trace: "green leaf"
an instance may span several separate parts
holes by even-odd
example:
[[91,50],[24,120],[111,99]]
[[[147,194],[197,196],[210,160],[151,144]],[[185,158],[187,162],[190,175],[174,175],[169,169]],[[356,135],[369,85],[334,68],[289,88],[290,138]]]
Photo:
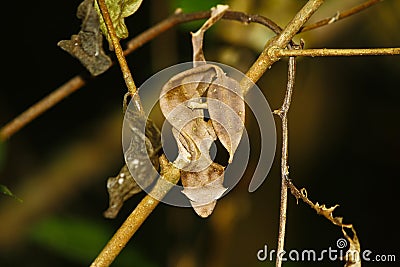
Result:
[[0,185],[0,192],[5,195],[9,196],[15,199],[20,202],[23,202],[23,200],[19,198],[10,191],[12,190],[7,189],[9,188],[1,184]]
[[[124,21],[124,17],[125,18],[131,15],[137,11],[141,4],[143,0],[105,0],[116,34],[119,39],[124,39],[128,37],[129,33]],[[106,37],[109,43],[110,48],[113,47],[111,39],[101,12],[97,1],[95,1],[95,8],[99,16],[100,24],[100,28],[102,32]]]
[[[34,225],[30,234],[30,238],[39,245],[72,261],[82,266],[88,266],[95,258],[104,246],[112,236],[113,230],[109,229],[107,226],[96,221],[74,217],[50,217]],[[147,259],[139,252],[131,247],[127,246],[123,251],[116,259],[114,264],[119,267],[136,266],[153,267],[155,265]]]

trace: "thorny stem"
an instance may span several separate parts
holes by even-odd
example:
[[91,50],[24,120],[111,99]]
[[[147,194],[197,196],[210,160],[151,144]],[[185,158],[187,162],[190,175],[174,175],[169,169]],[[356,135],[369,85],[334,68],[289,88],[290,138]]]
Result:
[[274,111],[274,113],[280,116],[282,123],[282,143],[281,166],[281,188],[280,211],[279,224],[278,241],[277,250],[276,265],[277,267],[282,265],[282,260],[281,253],[284,249],[285,232],[286,226],[287,202],[287,182],[289,174],[288,157],[288,121],[287,114],[289,110],[291,102],[293,90],[295,82],[296,65],[296,61],[294,57],[290,57],[288,65],[288,79],[286,92],[284,100],[282,105],[280,109]]
[[[54,91],[19,115],[0,129],[0,141],[5,141],[29,123],[46,111],[57,104],[63,99],[72,93],[84,86],[86,82],[81,75],[77,75],[56,89]],[[179,24],[196,20],[209,18],[211,11],[202,11],[187,14],[178,12],[169,17],[128,41],[127,45],[127,49],[123,52],[125,56],[131,53],[143,45],[169,29]],[[242,12],[232,11],[227,11],[222,19],[234,20],[246,23],[256,22],[269,28],[278,35],[282,30],[272,21],[260,15],[249,15]],[[301,28],[301,32],[307,31],[313,29],[332,23],[361,11],[379,2],[380,0],[371,0],[360,5],[345,11],[341,12],[337,19],[333,20],[329,18]]]
[[[299,190],[292,182],[289,178],[286,181],[287,188],[290,189],[291,194],[297,199],[301,199],[303,202],[307,204],[319,214],[322,215],[330,221],[335,225],[346,228],[353,229],[354,231],[354,228],[352,224],[344,224],[339,216],[339,218],[337,218],[333,217],[331,213],[329,213],[323,212],[323,209],[324,205],[319,205],[318,202],[314,204],[308,197],[307,195],[307,191],[303,188]],[[327,210],[331,210],[333,211],[339,205],[335,205],[335,206]]]
[[137,89],[132,76],[126,60],[118,38],[116,35],[114,27],[108,11],[107,4],[106,6],[105,0],[97,0],[104,20],[107,27],[108,33],[110,35],[115,53],[119,62],[123,76],[129,92],[132,97],[136,94]]

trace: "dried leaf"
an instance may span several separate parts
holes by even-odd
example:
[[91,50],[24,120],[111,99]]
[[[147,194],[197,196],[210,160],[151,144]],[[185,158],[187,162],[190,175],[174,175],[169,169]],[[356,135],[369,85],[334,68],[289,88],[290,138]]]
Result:
[[[147,118],[142,112],[133,108],[129,108],[126,112],[125,117],[125,122],[128,123],[128,128],[130,132],[131,140],[128,148],[125,153],[125,160],[132,175],[142,186],[146,187],[154,181],[154,178],[157,174],[153,167],[146,163],[148,158],[150,158],[154,166],[158,160],[157,153],[161,147],[161,134],[155,125],[150,120],[147,124]],[[143,128],[146,131],[143,133]],[[135,108],[135,105],[131,106]]]
[[[137,11],[141,4],[143,0],[105,0],[106,5],[112,21],[116,35],[120,39],[124,39],[128,37],[129,33],[124,21],[125,18],[133,14]],[[100,28],[102,32],[106,37],[109,43],[110,50],[113,50],[113,45],[104,20],[97,1],[95,3],[95,8],[99,16],[100,20]]]
[[80,61],[83,66],[94,76],[99,75],[107,70],[112,65],[112,61],[105,53],[102,46],[102,42],[103,38],[100,32],[99,25],[99,18],[94,8],[94,0],[85,0],[78,6],[77,17],[82,20],[81,29],[77,35],[72,35],[70,40],[61,40],[57,45]]
[[[136,105],[132,105],[132,108],[126,110],[127,119],[125,121],[129,123],[129,127],[132,138],[128,149],[126,152],[126,159],[127,165],[123,166],[119,174],[115,177],[110,177],[107,182],[107,187],[109,195],[109,208],[105,211],[104,216],[108,218],[115,218],[122,206],[124,202],[132,196],[151,184],[158,175],[156,170],[159,166],[158,157],[158,153],[161,147],[161,135],[159,130],[155,124],[150,120],[146,120],[145,115],[137,109],[135,109]],[[147,161],[149,157],[153,165],[150,167]],[[139,181],[140,186],[135,182]],[[145,133],[142,132],[145,128]]]
[[346,262],[345,267],[361,267],[361,260],[359,256],[361,255],[361,251],[360,244],[355,230],[352,226],[351,229],[353,234],[353,238],[350,237],[342,227],[342,231],[345,237],[349,243],[349,248],[347,252],[346,253],[346,259],[345,257]]
[[107,188],[109,195],[109,205],[108,209],[104,213],[104,217],[112,219],[116,217],[119,211],[123,207],[123,202],[127,200],[132,196],[137,193],[138,193],[142,190],[137,184],[133,177],[131,175],[126,165],[124,165],[117,176],[108,178],[107,183]]
[[326,204],[320,205],[319,205],[317,201],[313,207],[317,212],[317,213],[322,215],[328,219],[333,223],[336,225],[343,227],[351,228],[353,226],[350,224],[343,224],[343,218],[341,217],[334,217],[333,215],[333,211],[340,205],[336,205],[332,207],[328,208],[324,205]]

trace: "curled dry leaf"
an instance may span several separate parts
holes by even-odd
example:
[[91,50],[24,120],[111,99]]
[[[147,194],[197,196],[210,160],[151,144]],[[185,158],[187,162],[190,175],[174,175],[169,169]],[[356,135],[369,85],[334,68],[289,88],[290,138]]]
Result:
[[117,176],[108,178],[107,183],[107,188],[109,195],[109,205],[108,209],[104,213],[104,217],[112,219],[116,217],[119,211],[122,207],[124,201],[128,200],[133,195],[140,192],[141,188],[137,184],[134,179],[131,175],[126,165],[124,165]]
[[[158,175],[157,170],[159,166],[158,157],[158,153],[161,147],[161,135],[159,130],[155,124],[150,120],[146,120],[145,116],[140,110],[136,109],[137,105],[132,105],[132,108],[126,110],[127,117],[125,121],[129,123],[129,130],[132,137],[126,155],[126,163],[128,164],[123,166],[119,174],[115,177],[110,177],[107,182],[107,187],[109,195],[109,208],[105,211],[104,216],[108,218],[115,218],[125,201],[135,194],[143,190],[140,188],[149,186]],[[148,163],[148,157],[152,161],[152,167]],[[139,180],[141,187],[137,183]],[[146,131],[143,133],[143,128]]]
[[61,40],[57,45],[74,57],[78,59],[85,68],[94,76],[99,75],[107,70],[112,64],[112,60],[104,53],[102,42],[103,38],[99,28],[99,18],[94,8],[94,0],[85,0],[78,6],[77,13],[77,17],[82,20],[81,29],[77,35],[72,35],[70,40]]
[[148,159],[150,158],[153,164],[158,167],[158,152],[161,147],[161,135],[158,129],[151,121],[147,119],[144,113],[136,109],[137,105],[134,104],[130,106],[133,107],[126,110],[125,117],[125,123],[128,124],[126,128],[129,132],[131,139],[128,147],[125,153],[125,159],[132,176],[139,182],[142,187],[146,187],[153,182],[158,173],[153,167],[152,165],[147,164]]

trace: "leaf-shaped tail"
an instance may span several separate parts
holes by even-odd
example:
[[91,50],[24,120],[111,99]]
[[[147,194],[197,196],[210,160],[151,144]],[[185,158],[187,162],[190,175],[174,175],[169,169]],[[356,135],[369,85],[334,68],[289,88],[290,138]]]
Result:
[[193,208],[198,215],[204,218],[209,216],[212,212],[216,204],[216,200],[220,198],[227,189],[223,186],[224,174],[224,168],[220,165],[216,163],[212,163],[208,167],[202,171],[198,172],[188,172],[182,171],[181,174],[182,185],[184,186],[183,192],[189,199]]

